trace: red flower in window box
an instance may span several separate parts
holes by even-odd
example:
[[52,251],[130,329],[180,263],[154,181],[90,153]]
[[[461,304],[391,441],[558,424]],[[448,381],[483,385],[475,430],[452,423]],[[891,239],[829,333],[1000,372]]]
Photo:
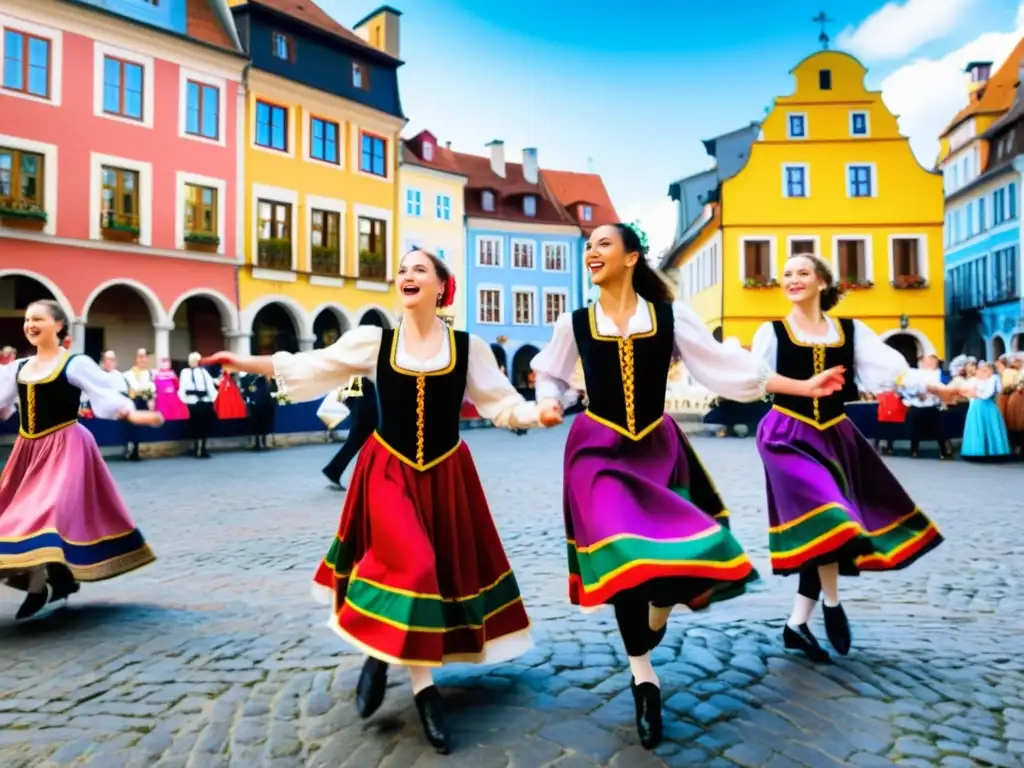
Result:
[[863,290],[869,289],[873,287],[873,282],[866,280],[849,277],[839,281],[838,286],[840,291],[844,292]]
[[779,282],[773,278],[767,278],[761,275],[759,275],[754,277],[745,279],[743,284],[745,289],[765,289],[779,287]]
[[901,275],[892,280],[891,284],[893,288],[903,290],[923,289],[927,287],[927,282],[925,278],[919,275]]

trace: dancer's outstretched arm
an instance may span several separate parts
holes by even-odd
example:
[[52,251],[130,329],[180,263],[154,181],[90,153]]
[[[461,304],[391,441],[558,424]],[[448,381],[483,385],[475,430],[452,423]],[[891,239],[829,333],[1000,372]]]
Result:
[[526,401],[501,371],[488,344],[476,335],[469,335],[469,356],[466,389],[466,397],[475,406],[482,417],[491,421],[498,427],[510,429],[524,429],[540,426],[538,404]]

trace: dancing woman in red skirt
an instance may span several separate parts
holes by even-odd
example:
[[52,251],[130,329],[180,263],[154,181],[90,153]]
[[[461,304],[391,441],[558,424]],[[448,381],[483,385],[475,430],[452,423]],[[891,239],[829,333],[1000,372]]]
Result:
[[536,404],[525,402],[501,373],[489,347],[481,338],[449,329],[434,311],[454,300],[455,283],[445,263],[431,254],[416,249],[404,257],[395,282],[405,314],[396,330],[361,325],[325,349],[295,354],[280,352],[270,357],[241,357],[221,352],[209,360],[230,368],[275,376],[280,389],[294,401],[311,400],[346,384],[352,376],[367,376],[377,383],[378,427],[359,455],[334,542],[315,575],[313,588],[334,603],[329,624],[343,639],[368,654],[355,694],[360,715],[368,718],[383,702],[389,663],[409,667],[416,704],[427,739],[442,754],[450,750],[441,697],[433,683],[431,669],[450,662],[497,663],[516,657],[532,647],[528,620],[515,579],[489,511],[470,452],[459,436],[460,411],[465,398],[497,426],[515,429],[538,425]]

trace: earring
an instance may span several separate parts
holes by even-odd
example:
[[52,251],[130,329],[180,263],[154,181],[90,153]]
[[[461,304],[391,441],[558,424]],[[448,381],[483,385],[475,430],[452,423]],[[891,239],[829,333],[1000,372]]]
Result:
[[444,296],[443,294],[439,294],[437,297],[437,306],[441,306]]

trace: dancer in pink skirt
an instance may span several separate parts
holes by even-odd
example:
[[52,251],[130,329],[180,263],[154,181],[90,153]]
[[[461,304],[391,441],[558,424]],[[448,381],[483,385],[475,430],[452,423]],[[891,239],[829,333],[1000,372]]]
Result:
[[0,368],[0,419],[7,420],[18,403],[20,433],[0,479],[0,581],[28,593],[16,616],[24,620],[78,590],[78,581],[102,581],[146,565],[156,559],[129,515],[91,433],[77,422],[80,397],[84,391],[97,418],[126,420],[141,426],[160,426],[164,418],[157,412],[137,412],[131,400],[116,390],[108,376],[88,357],[68,353],[63,347],[69,320],[57,301],[35,301],[26,310],[24,329],[28,341],[37,349],[35,355]]
[[161,414],[165,421],[180,420],[187,420],[190,414],[188,408],[179,395],[179,379],[172,368],[170,359],[165,357],[160,359],[159,368],[153,376],[155,391],[155,410]]

